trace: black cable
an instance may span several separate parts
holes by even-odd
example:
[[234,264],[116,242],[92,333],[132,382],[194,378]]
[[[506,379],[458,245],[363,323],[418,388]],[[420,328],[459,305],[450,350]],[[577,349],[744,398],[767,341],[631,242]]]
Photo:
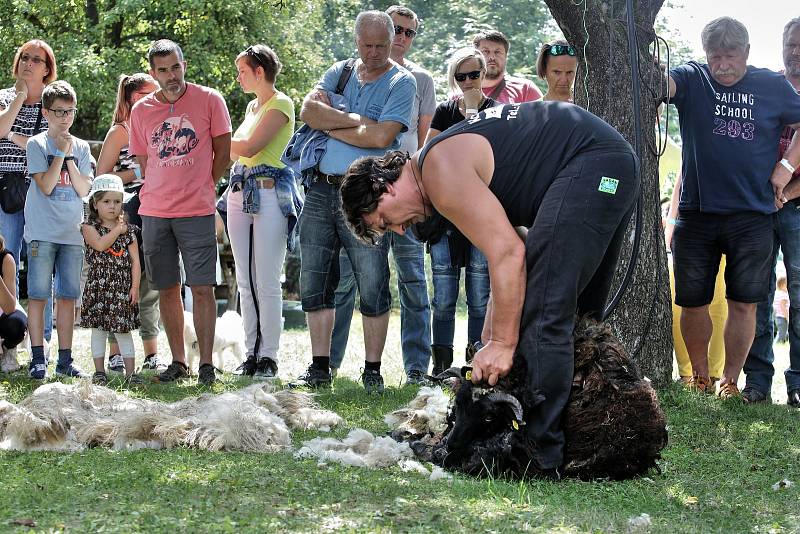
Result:
[[[640,164],[636,166],[637,183],[641,184],[642,138],[642,123],[639,96],[640,87],[638,53],[638,48],[632,0],[627,0],[628,42],[631,65],[631,88],[633,99],[634,127],[634,149],[639,160]],[[625,274],[616,294],[603,312],[602,320],[606,320],[619,304],[627,289],[632,277],[637,262],[641,239],[642,213],[642,190],[640,184],[640,189],[636,204],[636,212],[634,238],[630,260]]]

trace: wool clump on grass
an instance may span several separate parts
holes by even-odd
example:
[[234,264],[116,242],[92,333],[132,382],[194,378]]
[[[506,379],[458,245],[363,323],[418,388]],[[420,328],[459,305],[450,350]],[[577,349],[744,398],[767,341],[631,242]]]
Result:
[[382,468],[393,466],[406,459],[411,459],[414,455],[408,443],[398,442],[389,437],[377,437],[363,429],[352,429],[345,438],[341,440],[333,438],[317,438],[304,442],[299,450],[295,454],[295,458],[316,458],[319,464],[333,462],[355,467]]
[[209,393],[171,403],[131,398],[108,388],[81,381],[74,384],[51,383],[41,386],[17,405],[2,401],[0,405],[0,448],[19,450],[79,450],[86,447],[110,447],[121,449],[188,447],[215,451],[272,452],[291,448],[291,429],[329,430],[343,421],[337,414],[319,408],[310,394],[284,391],[274,392],[270,384],[255,384],[237,391],[215,395]]

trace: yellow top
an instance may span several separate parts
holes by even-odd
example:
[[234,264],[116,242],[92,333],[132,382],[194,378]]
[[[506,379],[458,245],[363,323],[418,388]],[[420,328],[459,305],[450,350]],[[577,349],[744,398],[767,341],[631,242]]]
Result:
[[662,192],[667,184],[674,185],[676,177],[680,172],[682,163],[681,156],[681,147],[670,138],[668,136],[665,150],[659,161],[659,185]]
[[282,92],[276,91],[272,98],[256,110],[257,100],[253,100],[248,104],[244,120],[234,133],[234,138],[246,138],[251,136],[266,113],[273,108],[288,116],[288,121],[265,147],[252,157],[239,156],[239,162],[249,167],[264,164],[278,168],[286,167],[280,160],[281,155],[293,133],[295,120],[292,100]]

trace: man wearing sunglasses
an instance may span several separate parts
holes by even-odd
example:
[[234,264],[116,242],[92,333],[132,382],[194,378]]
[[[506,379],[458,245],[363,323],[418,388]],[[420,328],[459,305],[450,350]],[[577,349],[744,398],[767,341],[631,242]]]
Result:
[[[400,135],[409,129],[416,84],[414,77],[390,59],[390,52],[395,33],[393,20],[385,12],[365,11],[356,16],[355,37],[359,58],[355,61],[339,61],[326,71],[317,87],[306,96],[299,117],[310,127],[328,135],[325,151],[314,172],[313,181],[307,191],[304,208],[298,223],[301,249],[301,301],[308,320],[312,349],[312,361],[307,371],[292,385],[316,387],[331,385],[331,338],[335,316],[335,290],[340,282],[339,255],[346,254],[352,265],[360,298],[360,309],[364,327],[365,359],[362,380],[367,392],[381,393],[384,387],[380,364],[388,327],[391,298],[389,289],[388,240],[384,240],[376,247],[359,242],[348,231],[341,211],[338,186],[350,163],[363,156],[384,154],[386,150],[399,148]],[[339,87],[347,108],[343,110],[331,105]],[[349,64],[352,73],[344,71]]]
[[[412,235],[388,234],[398,276],[398,291],[401,307],[401,333],[403,361],[408,383],[422,383],[430,361],[431,328],[430,323],[430,307],[424,265],[424,247]],[[424,143],[436,105],[434,83],[429,72],[405,57],[411,47],[419,29],[419,19],[413,11],[403,6],[393,5],[386,10],[394,25],[394,33],[390,54],[391,59],[413,75],[417,83],[417,89],[410,117],[409,129],[401,137],[399,150],[413,154]],[[334,374],[341,365],[346,350],[356,293],[356,288],[351,264],[346,254],[340,254],[340,282],[336,292],[336,313],[331,346],[331,369]]]
[[478,33],[473,39],[473,45],[484,55],[486,62],[486,73],[482,89],[485,96],[501,103],[518,103],[538,100],[542,98],[542,94],[533,82],[523,78],[512,76],[505,72],[510,44],[507,38],[502,32],[495,30],[489,30]]

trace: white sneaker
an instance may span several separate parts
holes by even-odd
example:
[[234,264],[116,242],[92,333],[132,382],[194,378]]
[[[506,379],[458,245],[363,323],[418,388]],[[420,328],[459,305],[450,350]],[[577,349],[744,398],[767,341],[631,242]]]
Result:
[[121,354],[116,354],[111,356],[109,360],[108,371],[114,373],[124,373],[125,370],[124,365],[124,360]]
[[16,347],[11,349],[3,349],[2,354],[0,358],[0,369],[2,372],[9,373],[17,371],[20,367],[20,366],[17,360],[17,351]]

